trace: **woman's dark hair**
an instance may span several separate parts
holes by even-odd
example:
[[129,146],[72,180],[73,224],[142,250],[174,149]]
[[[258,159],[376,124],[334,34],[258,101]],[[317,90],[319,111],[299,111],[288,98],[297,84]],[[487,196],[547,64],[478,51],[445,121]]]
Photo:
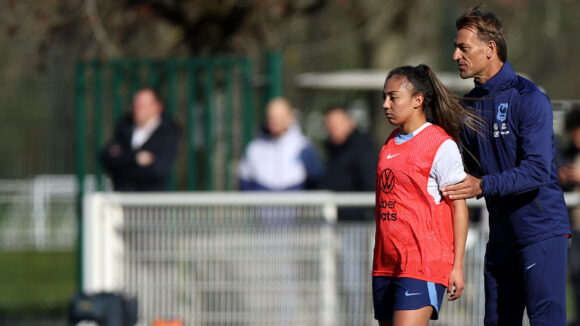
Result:
[[484,124],[483,119],[478,115],[465,108],[460,102],[460,98],[449,91],[439,80],[434,73],[427,65],[422,64],[415,67],[409,66],[403,66],[390,71],[385,82],[394,77],[405,77],[413,87],[412,95],[423,94],[423,110],[428,121],[441,127],[458,145],[462,146],[461,135],[462,128],[466,127],[472,130],[478,134],[482,134],[482,128]]

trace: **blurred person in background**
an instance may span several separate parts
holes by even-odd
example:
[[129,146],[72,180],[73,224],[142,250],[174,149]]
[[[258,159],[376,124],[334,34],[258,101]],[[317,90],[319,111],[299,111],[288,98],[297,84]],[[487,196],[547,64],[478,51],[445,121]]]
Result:
[[115,191],[163,191],[168,190],[171,172],[176,157],[178,141],[178,129],[175,123],[163,115],[164,106],[157,93],[151,88],[142,88],[134,94],[132,112],[121,119],[116,128],[112,139],[101,153],[101,160],[111,177]]
[[334,106],[325,114],[325,123],[329,138],[324,145],[327,153],[327,162],[325,171],[319,183],[319,188],[335,191],[375,191],[375,170],[377,162],[374,143],[369,136],[358,130],[354,121],[349,115],[346,110],[339,106]]
[[[324,173],[318,185],[319,189],[343,192],[375,191],[375,171],[377,163],[377,156],[374,143],[370,137],[358,129],[354,120],[342,106],[332,106],[325,115],[325,123],[328,134],[328,138],[325,143],[326,155],[326,164]],[[345,220],[373,219],[375,210],[340,208],[338,214],[338,219]]]
[[[325,141],[326,161],[325,171],[317,188],[340,192],[370,192],[375,190],[375,180],[377,161],[377,155],[374,144],[370,137],[359,130],[354,120],[342,106],[331,106],[325,115],[325,123],[329,138]],[[354,316],[362,311],[366,298],[360,289],[364,284],[368,270],[365,263],[368,258],[366,252],[368,244],[364,235],[366,228],[353,226],[341,228],[339,224],[341,262],[340,275],[341,282],[344,286],[340,309],[345,315]],[[339,223],[361,221],[372,221],[374,217],[374,208],[359,208],[339,207],[338,212]]]
[[[565,120],[565,129],[569,138],[568,146],[564,148],[560,151],[561,159],[558,170],[559,181],[565,191],[569,191],[580,192],[580,104],[575,103],[567,114]],[[580,228],[580,206],[575,207],[571,207],[569,211],[572,230],[572,237],[568,257],[569,262],[568,267],[569,276],[573,286],[575,303],[576,319],[573,325],[580,326]]]
[[[311,189],[319,180],[323,172],[323,165],[313,145],[302,132],[290,103],[286,98],[278,97],[267,102],[265,117],[265,125],[260,135],[250,142],[247,147],[239,167],[239,186],[242,191],[279,191]],[[283,259],[267,259],[257,260],[252,270],[252,274],[273,284],[296,284],[300,278],[300,268],[304,268],[304,263],[297,253],[296,235],[300,229],[295,226],[308,217],[296,206],[276,205],[271,206],[265,205],[256,209],[256,219],[255,238],[257,243],[264,243],[260,240],[275,234],[277,244],[256,247],[258,257],[283,257]],[[262,295],[264,301],[275,305],[283,324],[293,324],[300,313],[300,305],[304,303],[301,290],[292,286],[285,286],[282,290],[269,292]],[[279,232],[281,227],[285,232]]]
[[302,132],[288,100],[279,96],[271,100],[267,105],[265,127],[260,135],[249,143],[239,167],[239,185],[241,190],[269,190],[274,191],[311,189],[319,180],[323,172],[323,164],[314,146]]
[[466,150],[475,156],[464,155],[465,164],[469,173],[462,182],[443,188],[443,195],[451,199],[461,199],[485,196],[490,230],[484,261],[485,301],[484,325],[521,325],[525,308],[532,325],[566,325],[566,272],[568,241],[570,230],[567,208],[558,178],[554,157],[555,151],[552,110],[549,98],[532,82],[516,74],[507,59],[507,47],[503,25],[494,13],[482,12],[476,6],[462,15],[456,22],[455,48],[452,59],[457,62],[461,78],[474,78],[475,88],[465,96],[464,105],[487,122],[480,134],[467,129],[463,136]]

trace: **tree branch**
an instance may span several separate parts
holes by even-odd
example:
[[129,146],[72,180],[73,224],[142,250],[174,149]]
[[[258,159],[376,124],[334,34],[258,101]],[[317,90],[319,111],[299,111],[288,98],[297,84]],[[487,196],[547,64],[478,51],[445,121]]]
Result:
[[101,45],[104,50],[105,56],[108,58],[119,56],[120,52],[113,42],[110,39],[102,23],[102,20],[99,14],[96,4],[95,0],[85,0],[85,9],[89,24],[92,31],[98,44]]

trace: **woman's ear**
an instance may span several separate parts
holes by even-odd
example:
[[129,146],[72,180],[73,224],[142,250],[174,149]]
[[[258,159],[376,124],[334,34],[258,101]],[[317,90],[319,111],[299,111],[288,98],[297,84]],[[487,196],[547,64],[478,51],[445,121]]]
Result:
[[413,96],[413,107],[414,109],[421,108],[423,105],[424,99],[424,95],[421,93],[419,93]]

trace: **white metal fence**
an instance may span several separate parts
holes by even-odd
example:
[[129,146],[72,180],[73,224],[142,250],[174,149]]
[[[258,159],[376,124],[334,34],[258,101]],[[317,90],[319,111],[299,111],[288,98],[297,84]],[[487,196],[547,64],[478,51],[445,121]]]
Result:
[[[0,180],[0,249],[4,251],[71,251],[76,249],[77,221],[75,206],[76,181],[73,175],[40,175],[31,179],[23,180]],[[88,178],[87,184],[92,186],[92,178]]]
[[[150,325],[154,317],[183,319],[187,325],[377,325],[373,318],[371,279],[372,254],[374,243],[374,221],[345,222],[337,221],[337,209],[343,206],[374,208],[374,194],[340,194],[324,192],[291,193],[228,193],[126,194],[100,193],[87,195],[85,199],[83,268],[84,290],[88,292],[118,291],[138,298],[140,325]],[[483,318],[483,294],[482,267],[487,231],[474,224],[470,229],[465,261],[466,291],[459,301],[443,304],[441,319],[433,325],[481,325]],[[470,206],[481,205],[482,201],[469,201]]]

